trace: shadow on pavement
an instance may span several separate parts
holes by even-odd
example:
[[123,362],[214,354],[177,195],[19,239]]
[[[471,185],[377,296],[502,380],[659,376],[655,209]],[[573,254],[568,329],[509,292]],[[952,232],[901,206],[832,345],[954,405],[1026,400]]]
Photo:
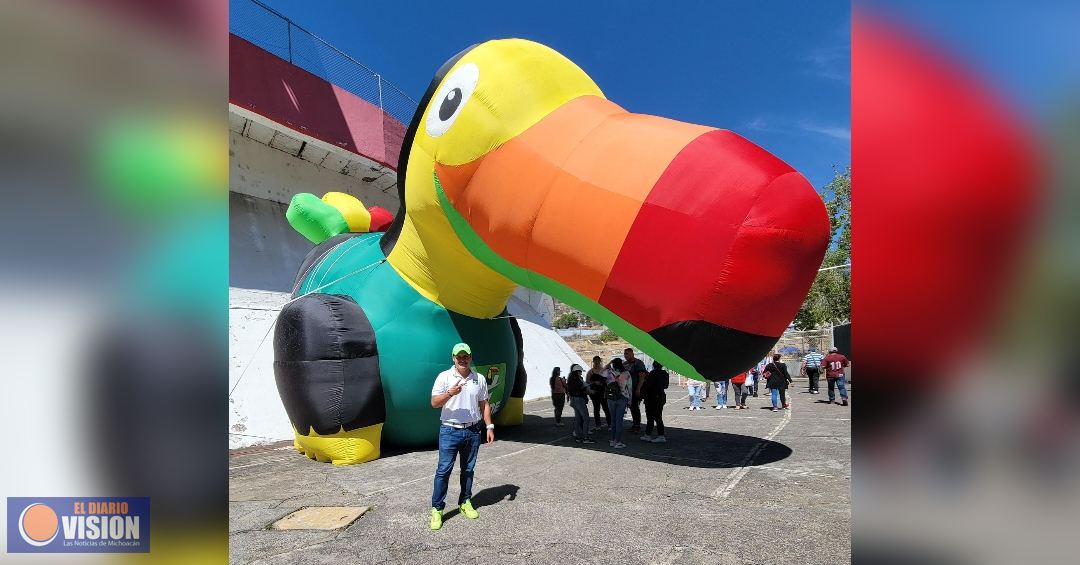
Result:
[[[596,444],[577,444],[572,437],[572,418],[563,417],[566,427],[554,427],[552,418],[526,414],[522,426],[501,428],[497,434],[497,441],[511,441],[529,444],[549,444],[586,450],[609,452],[617,456],[648,460],[686,467],[707,468],[731,468],[743,466],[747,455],[754,449],[760,448],[752,466],[764,465],[788,458],[792,453],[792,449],[784,444],[754,436],[683,428],[665,425],[665,433],[669,443],[657,444],[641,441],[637,435],[630,432],[630,422],[626,424],[623,440],[629,447],[616,451],[608,445],[610,430],[594,431],[592,436]],[[384,446],[380,458],[385,458],[434,448]]]
[[517,485],[507,484],[487,488],[473,494],[472,500],[475,508],[493,505],[504,500],[511,501],[516,499],[519,488]]
[[625,449],[615,450],[608,446],[609,430],[595,431],[592,436],[596,444],[577,444],[572,437],[572,418],[562,418],[569,425],[557,428],[553,426],[553,419],[530,415],[526,415],[522,426],[504,429],[499,438],[524,443],[545,443],[578,449],[609,452],[615,455],[666,463],[681,466],[703,468],[730,468],[742,466],[747,454],[763,443],[753,465],[764,465],[788,458],[792,453],[792,449],[781,443],[753,436],[683,428],[665,425],[665,433],[669,443],[657,444],[641,441],[636,434],[630,434],[628,422],[622,440],[629,446]]
[[[483,507],[493,505],[504,500],[511,501],[515,500],[520,486],[509,484],[505,484],[495,487],[490,487],[474,493],[472,497],[473,507],[478,510]],[[443,513],[443,521],[447,520],[460,514],[460,508],[456,505],[452,505],[448,503]]]

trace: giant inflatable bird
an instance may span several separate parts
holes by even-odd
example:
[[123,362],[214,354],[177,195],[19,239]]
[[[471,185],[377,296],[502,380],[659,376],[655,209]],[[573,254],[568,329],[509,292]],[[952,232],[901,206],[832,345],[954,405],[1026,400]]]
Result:
[[608,100],[582,69],[552,49],[525,39],[492,40],[467,48],[444,64],[430,83],[406,133],[398,166],[400,209],[385,233],[369,231],[372,217],[356,199],[337,193],[296,195],[287,213],[291,225],[317,244],[301,267],[292,301],[281,311],[275,333],[275,377],[300,451],[317,460],[345,464],[377,459],[382,441],[405,445],[433,445],[437,440],[439,414],[429,403],[434,376],[449,366],[451,344],[469,342],[480,374],[500,368],[491,385],[491,402],[499,424],[521,423],[524,381],[520,335],[505,306],[517,285],[545,292],[591,316],[667,367],[692,378],[729,377],[748,368],[770,350],[796,313],[813,280],[828,243],[829,224],[823,203],[804,177],[776,157],[730,131],[629,112]]

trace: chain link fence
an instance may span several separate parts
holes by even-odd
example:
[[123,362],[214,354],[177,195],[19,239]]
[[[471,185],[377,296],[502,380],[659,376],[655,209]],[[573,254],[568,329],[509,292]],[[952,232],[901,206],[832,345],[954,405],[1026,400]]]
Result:
[[342,51],[293,22],[278,12],[256,0],[230,0],[230,32],[289,62],[346,90],[377,106],[385,112],[407,126],[410,122],[418,103],[377,73]]

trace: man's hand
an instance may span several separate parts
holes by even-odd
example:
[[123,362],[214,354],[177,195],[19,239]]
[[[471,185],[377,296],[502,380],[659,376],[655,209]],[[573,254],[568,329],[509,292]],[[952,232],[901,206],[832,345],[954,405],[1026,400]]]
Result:
[[447,390],[451,397],[455,396],[461,392],[463,383],[460,380],[452,386]]
[[494,430],[488,429],[487,432],[487,443],[493,443],[495,440],[495,435]]

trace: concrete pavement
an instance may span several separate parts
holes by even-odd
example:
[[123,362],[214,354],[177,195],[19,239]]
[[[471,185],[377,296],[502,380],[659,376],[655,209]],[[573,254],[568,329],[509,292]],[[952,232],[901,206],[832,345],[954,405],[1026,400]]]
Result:
[[[595,431],[596,445],[576,444],[570,436],[573,412],[567,407],[563,427],[555,427],[549,400],[528,401],[524,426],[497,430],[497,442],[481,447],[474,483],[474,501],[481,518],[470,521],[456,511],[458,484],[456,469],[451,481],[443,529],[432,532],[427,523],[437,449],[384,451],[383,458],[367,464],[341,467],[310,461],[285,444],[230,452],[230,561],[237,563],[408,563],[445,561],[491,563],[806,563],[832,564],[850,561],[850,409],[822,403],[826,396],[805,394],[805,380],[794,383],[792,410],[772,413],[767,395],[749,399],[749,410],[713,410],[688,411],[684,389],[670,388],[664,414],[668,444],[645,443],[626,432],[627,449],[610,449],[606,431]],[[298,509],[312,506],[371,506],[370,510],[349,527],[338,531],[270,530],[268,525]]]

